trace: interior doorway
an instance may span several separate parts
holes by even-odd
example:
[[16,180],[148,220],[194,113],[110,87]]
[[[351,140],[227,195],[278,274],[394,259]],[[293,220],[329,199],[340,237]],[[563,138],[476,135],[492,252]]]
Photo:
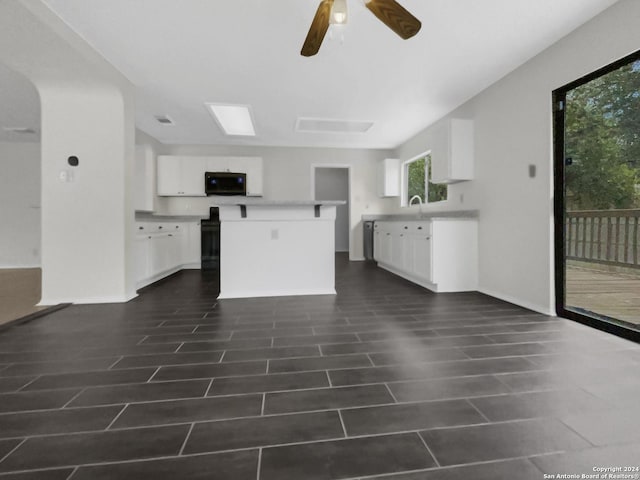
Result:
[[40,100],[36,88],[28,78],[0,62],[0,103],[3,107],[0,122],[4,128],[0,129],[0,226],[0,312],[0,325],[29,315],[44,309],[37,306],[41,299],[41,179],[40,114]]
[[640,175],[640,139],[637,134],[640,123],[640,51],[554,91],[555,220],[556,278],[556,308],[559,315],[577,320],[627,337],[640,338]]
[[335,239],[335,252],[349,252],[350,238],[350,206],[349,202],[350,192],[350,168],[347,166],[313,166],[314,200],[333,200],[344,201],[347,203],[336,206]]

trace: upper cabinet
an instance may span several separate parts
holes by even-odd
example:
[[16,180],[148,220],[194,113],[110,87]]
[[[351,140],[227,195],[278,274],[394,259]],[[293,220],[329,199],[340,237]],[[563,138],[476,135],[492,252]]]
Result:
[[247,196],[263,196],[263,172],[262,157],[221,157],[185,156],[168,156],[158,156],[157,168],[158,196],[205,196],[204,187],[204,172],[224,172],[245,173],[247,177]]
[[399,159],[383,159],[378,165],[377,179],[378,185],[378,197],[396,197],[400,195],[400,175],[401,163]]
[[204,157],[174,156],[159,155],[157,162],[157,187],[159,196],[205,196],[204,187],[204,181],[205,161]]
[[134,181],[135,185],[134,196],[134,205],[136,211],[151,212],[155,211],[155,198],[156,192],[155,173],[156,169],[155,160],[155,153],[150,145],[136,145],[134,169]]
[[449,119],[434,128],[431,151],[432,171],[431,182],[441,184],[454,183],[474,179],[474,127],[473,120],[461,119]]

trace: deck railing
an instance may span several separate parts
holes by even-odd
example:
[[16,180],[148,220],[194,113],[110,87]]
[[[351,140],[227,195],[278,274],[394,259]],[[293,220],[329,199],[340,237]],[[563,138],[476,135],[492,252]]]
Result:
[[640,209],[627,210],[568,211],[566,214],[565,249],[567,259],[621,266],[640,269],[639,257],[640,242],[639,238],[640,232],[639,224],[640,218]]

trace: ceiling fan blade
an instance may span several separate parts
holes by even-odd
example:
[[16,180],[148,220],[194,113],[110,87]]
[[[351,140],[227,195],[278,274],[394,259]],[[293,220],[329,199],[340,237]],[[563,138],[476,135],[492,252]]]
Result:
[[421,22],[394,0],[371,0],[366,3],[366,7],[380,20],[392,30],[401,37],[406,40],[412,37],[418,33],[421,27]]
[[301,51],[301,55],[308,57],[317,54],[321,46],[323,40],[329,27],[331,10],[334,2],[334,0],[322,0],[318,8],[309,30]]

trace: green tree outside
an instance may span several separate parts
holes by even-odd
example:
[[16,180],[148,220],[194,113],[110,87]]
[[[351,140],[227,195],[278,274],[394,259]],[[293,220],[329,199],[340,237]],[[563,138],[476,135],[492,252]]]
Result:
[[568,93],[565,120],[565,155],[573,161],[565,170],[567,210],[596,210],[635,208],[640,207],[640,60],[576,88]]
[[431,178],[431,155],[427,156],[411,163],[407,167],[408,184],[407,193],[407,204],[413,196],[418,195],[425,203],[425,195],[427,203],[442,201],[447,199],[447,185],[435,184],[427,180]]

